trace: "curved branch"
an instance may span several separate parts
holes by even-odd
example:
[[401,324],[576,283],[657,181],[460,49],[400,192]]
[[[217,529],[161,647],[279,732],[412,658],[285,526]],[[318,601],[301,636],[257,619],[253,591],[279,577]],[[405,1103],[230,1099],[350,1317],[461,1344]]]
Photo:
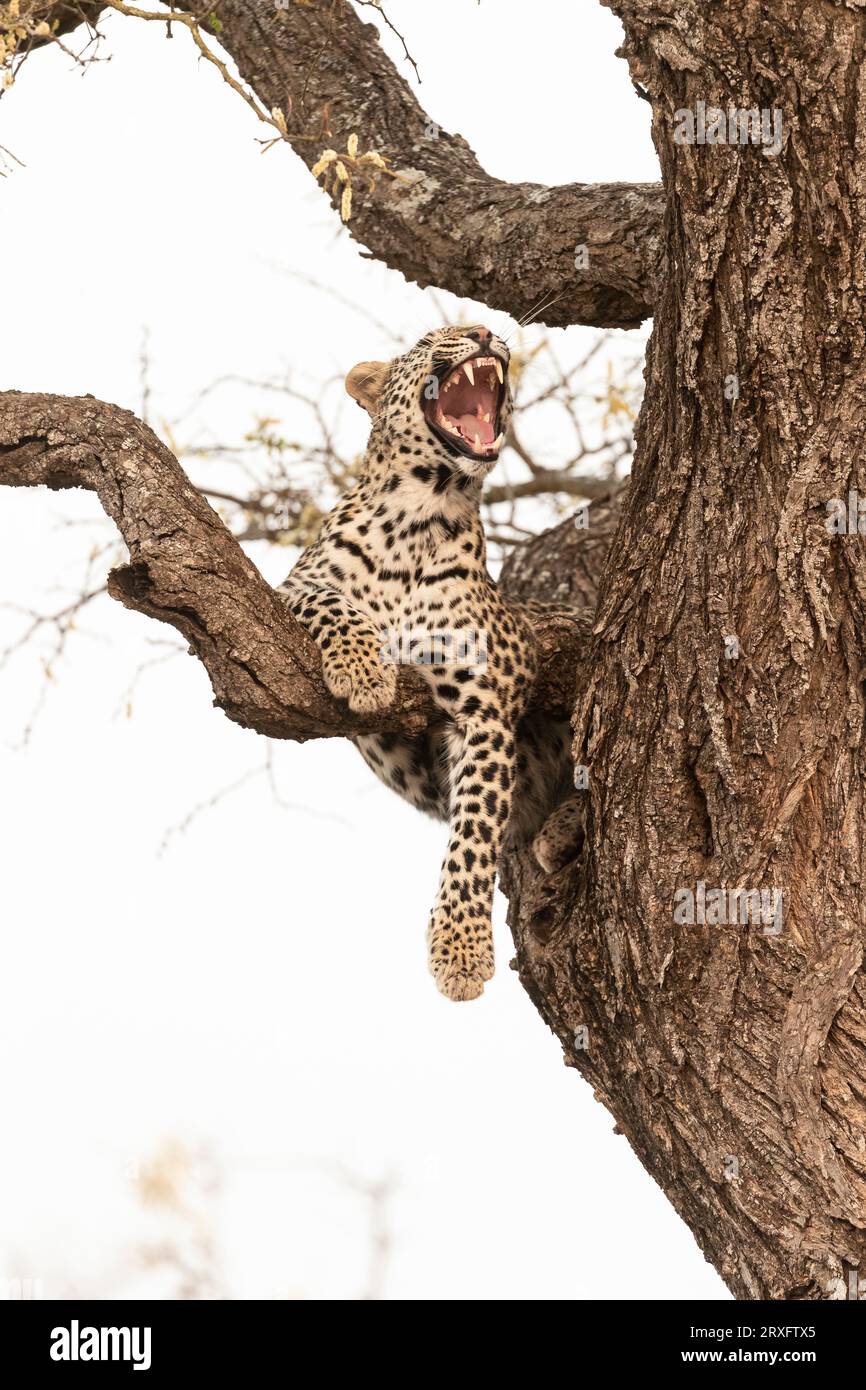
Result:
[[[568,185],[508,184],[485,173],[466,141],[435,126],[381,47],[375,26],[363,23],[347,0],[278,9],[268,0],[225,0],[219,7],[220,40],[266,108],[281,106],[286,113],[292,146],[310,168],[325,142],[308,139],[324,118],[331,133],[327,143],[342,149],[349,134],[357,131],[362,148],[385,154],[406,182],[381,179],[369,195],[357,199],[349,230],[378,258],[424,287],[431,283],[521,318],[543,299],[559,297],[539,319],[551,325],[636,326],[651,313],[661,259],[662,185]],[[576,246],[588,247],[589,268],[575,269]],[[193,7],[205,13],[208,5],[200,2]]]
[[[271,737],[301,740],[379,730],[417,733],[438,716],[418,673],[401,670],[397,701],[381,716],[357,716],[331,697],[322,682],[318,649],[263,578],[165,445],[130,412],[87,396],[70,398],[39,394],[0,392],[0,485],[81,488],[95,492],[108,515],[114,520],[129,551],[129,563],[110,572],[108,592],[126,606],[176,627],[208,670],[217,704],[236,723]],[[534,705],[560,715],[574,707],[578,647],[589,624],[566,613],[547,613],[534,619],[542,669]]]
[[[651,315],[661,275],[663,200],[661,184],[542,185],[533,183],[510,184],[487,174],[462,136],[441,130],[419,104],[412,90],[382,49],[374,25],[363,22],[347,0],[315,0],[279,8],[270,0],[193,0],[182,8],[197,17],[231,57],[263,108],[284,112],[290,145],[311,169],[326,146],[345,150],[347,137],[356,132],[362,148],[387,157],[400,179],[380,178],[371,190],[354,189],[350,232],[374,256],[423,287],[434,285],[520,318],[561,326],[577,323],[602,327],[633,328]],[[577,247],[587,247],[588,265],[580,270],[575,264]],[[99,5],[81,7],[91,20]],[[79,8],[64,3],[64,15]]]

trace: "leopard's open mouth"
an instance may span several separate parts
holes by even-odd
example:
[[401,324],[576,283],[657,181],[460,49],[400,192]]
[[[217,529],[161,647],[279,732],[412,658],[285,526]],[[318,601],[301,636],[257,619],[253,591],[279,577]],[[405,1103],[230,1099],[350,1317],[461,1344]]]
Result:
[[437,374],[438,392],[433,398],[421,400],[425,416],[432,430],[453,449],[473,459],[496,459],[506,437],[500,430],[501,407],[505,397],[507,365],[498,355],[479,353],[452,368],[446,367]]

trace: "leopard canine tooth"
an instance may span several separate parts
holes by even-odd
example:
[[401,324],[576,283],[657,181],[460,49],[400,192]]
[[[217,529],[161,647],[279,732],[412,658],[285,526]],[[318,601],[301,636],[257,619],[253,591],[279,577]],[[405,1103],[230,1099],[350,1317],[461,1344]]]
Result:
[[491,449],[498,452],[503,446],[505,442],[505,432],[500,432],[500,433],[493,442]]
[[504,380],[502,364],[498,358],[494,358],[494,365],[500,384],[504,384]]
[[472,386],[474,387],[474,377],[471,365],[468,362],[463,364],[463,368]]
[[475,450],[480,452],[482,447],[481,441],[480,434],[476,432],[474,437],[473,446]]

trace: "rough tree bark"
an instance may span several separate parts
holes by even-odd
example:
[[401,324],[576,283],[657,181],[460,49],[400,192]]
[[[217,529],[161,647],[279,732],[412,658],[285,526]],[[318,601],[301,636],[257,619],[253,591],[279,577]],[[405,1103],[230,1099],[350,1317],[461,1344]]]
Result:
[[[522,549],[502,580],[512,596],[578,601],[596,616],[575,666],[574,634],[556,630],[545,664],[549,706],[574,697],[575,761],[588,769],[588,836],[580,860],[548,879],[525,854],[503,866],[520,976],[534,1003],[738,1298],[845,1298],[852,1270],[866,1271],[866,991],[861,880],[866,845],[863,672],[866,571],[861,538],[828,532],[826,502],[866,485],[858,443],[864,412],[866,331],[864,117],[866,20],[861,10],[818,0],[745,0],[711,8],[692,0],[610,0],[625,25],[632,76],[650,95],[664,186],[666,275],[659,277],[658,191],[640,190],[650,239],[637,232],[630,192],[511,188],[487,177],[459,137],[421,140],[422,112],[347,5],[338,0],[327,53],[321,50],[322,7],[294,5],[279,22],[256,3],[222,0],[220,38],[266,106],[288,107],[300,126],[328,104],[331,129],[391,155],[415,182],[379,184],[353,225],[371,251],[407,273],[515,310],[548,290],[565,293],[550,321],[634,322],[656,306],[633,482],[619,497],[593,507],[588,532],[564,524]],[[7,483],[94,486],[130,545],[131,564],[112,581],[116,597],[177,625],[206,664],[226,713],[265,732],[292,737],[352,731],[319,684],[314,654],[164,449],[130,417],[98,403],[0,395],[0,474]],[[785,125],[782,151],[675,143],[675,112],[697,105],[779,108]],[[710,888],[778,889],[784,897],[783,931],[769,936],[753,925],[677,925],[674,894],[703,882]],[[419,721],[430,715],[409,681],[393,720]],[[587,241],[592,271],[582,280],[565,248]],[[541,265],[531,244],[551,223],[555,256]],[[605,208],[597,242],[584,231],[593,206]],[[319,153],[297,139],[308,164]]]

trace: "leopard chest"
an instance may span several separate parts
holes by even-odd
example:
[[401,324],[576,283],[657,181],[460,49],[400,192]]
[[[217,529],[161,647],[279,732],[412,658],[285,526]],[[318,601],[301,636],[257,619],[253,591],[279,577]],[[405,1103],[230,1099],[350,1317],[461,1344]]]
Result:
[[325,564],[356,605],[373,618],[399,623],[430,622],[438,627],[475,616],[491,586],[486,570],[483,534],[478,517],[449,514],[444,505],[413,508],[374,499],[375,505],[359,509],[349,523],[323,540]]

